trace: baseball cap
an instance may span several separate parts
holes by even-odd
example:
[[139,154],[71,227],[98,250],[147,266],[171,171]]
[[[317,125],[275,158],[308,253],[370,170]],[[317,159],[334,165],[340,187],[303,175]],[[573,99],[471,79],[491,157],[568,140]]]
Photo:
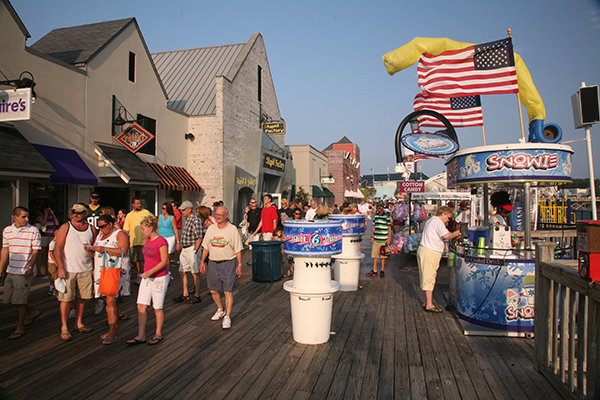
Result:
[[503,205],[496,207],[498,208],[502,208],[506,210],[511,211],[515,209],[516,208],[509,204],[505,204],[507,205]]
[[288,203],[287,199],[282,199],[281,202],[281,204],[287,204]]
[[188,208],[193,208],[193,204],[188,200],[184,201],[183,201],[181,205],[179,207],[180,210],[184,210]]
[[72,210],[76,212],[82,212],[87,210],[86,207],[81,204],[77,203],[71,207],[71,211]]
[[465,201],[461,201],[459,204],[460,207],[467,207],[467,203]]
[[447,201],[447,206],[450,207],[454,208],[452,207],[454,207],[454,202],[450,201],[448,203]]
[[100,194],[97,192],[93,192],[90,197],[94,199],[98,199],[100,198]]

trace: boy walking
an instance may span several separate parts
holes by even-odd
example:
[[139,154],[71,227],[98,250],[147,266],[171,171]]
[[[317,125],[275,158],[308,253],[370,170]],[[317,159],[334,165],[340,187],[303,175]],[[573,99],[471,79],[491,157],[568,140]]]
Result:
[[377,276],[377,267],[378,259],[381,259],[381,271],[379,275],[381,278],[385,277],[384,269],[385,265],[386,255],[381,255],[380,251],[381,247],[389,245],[391,241],[391,233],[392,231],[391,226],[392,222],[389,214],[385,212],[383,203],[378,203],[376,213],[373,217],[373,230],[371,239],[372,247],[373,269],[365,275],[370,277]]

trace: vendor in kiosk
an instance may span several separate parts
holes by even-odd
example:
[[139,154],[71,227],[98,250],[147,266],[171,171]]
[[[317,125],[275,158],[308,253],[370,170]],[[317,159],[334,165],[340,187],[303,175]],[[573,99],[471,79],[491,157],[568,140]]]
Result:
[[[496,209],[496,213],[490,217],[489,221],[489,225],[492,226],[499,224],[509,226],[509,217],[511,213],[515,208],[511,203],[510,197],[507,191],[502,190],[492,194],[490,198],[490,204]],[[514,247],[518,245],[520,241],[515,237],[511,237],[511,245]]]

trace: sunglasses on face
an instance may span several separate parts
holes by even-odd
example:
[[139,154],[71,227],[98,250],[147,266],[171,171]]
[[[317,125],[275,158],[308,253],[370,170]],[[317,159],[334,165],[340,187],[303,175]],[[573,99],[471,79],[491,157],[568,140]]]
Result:
[[166,210],[166,207],[162,207],[163,210]]
[[99,224],[97,225],[99,229],[102,229],[106,227],[107,226],[109,225],[107,224],[105,224],[101,225]]
[[78,211],[72,210],[70,211],[74,214],[81,215],[85,213],[87,211],[76,212]]

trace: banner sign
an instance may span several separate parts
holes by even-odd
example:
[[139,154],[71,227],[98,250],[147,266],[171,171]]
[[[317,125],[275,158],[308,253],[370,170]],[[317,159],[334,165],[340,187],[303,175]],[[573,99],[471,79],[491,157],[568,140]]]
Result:
[[457,151],[459,147],[457,143],[444,133],[413,133],[402,136],[401,140],[403,145],[417,153],[436,156],[452,154]]
[[403,182],[398,182],[398,187],[401,193],[415,193],[424,192],[425,186],[425,182],[423,181],[405,181]]
[[153,134],[149,132],[140,125],[134,122],[124,131],[114,138],[115,140],[121,144],[129,150],[134,154],[154,138]]
[[342,236],[355,236],[364,235],[366,228],[366,220],[365,215],[361,214],[329,214],[329,220],[334,221],[341,221],[342,225]]
[[328,256],[342,253],[342,225],[340,221],[320,222],[314,222],[304,221],[300,222],[288,221],[284,221],[284,251],[287,255],[298,256]]
[[[571,157],[572,151],[568,146],[556,145],[561,148],[550,148],[549,144],[541,148],[518,148],[522,146],[515,145],[513,149],[504,149],[496,151],[481,151],[456,155],[446,163],[447,169],[448,186],[476,184],[491,182],[521,182],[525,181],[563,183],[571,182],[571,174],[572,162]],[[479,149],[485,150],[487,147],[480,147]]]
[[0,90],[0,121],[8,121],[29,120],[31,113],[31,88],[25,88],[21,89],[14,89]]
[[262,128],[265,133],[268,134],[285,134],[285,123],[286,122],[283,121],[279,122],[267,122],[262,124]]
[[285,169],[285,160],[269,155],[265,155],[264,161],[263,163],[263,167],[283,172]]

